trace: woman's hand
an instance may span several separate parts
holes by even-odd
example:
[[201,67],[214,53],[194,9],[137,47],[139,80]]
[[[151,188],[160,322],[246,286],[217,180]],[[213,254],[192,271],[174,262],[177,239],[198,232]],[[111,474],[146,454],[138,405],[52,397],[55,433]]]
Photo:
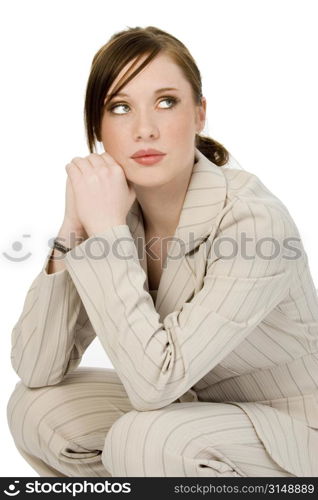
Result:
[[105,152],[100,155],[93,153],[84,158],[76,157],[65,167],[73,189],[74,196],[77,215],[79,220],[89,237],[104,231],[111,226],[121,224],[126,224],[126,217],[130,208],[135,200],[136,194],[133,188],[127,180],[123,168],[107,153]]
[[84,229],[80,220],[78,216],[76,207],[75,198],[72,185],[69,176],[67,176],[66,186],[65,199],[65,205],[64,220],[68,225],[76,230],[82,230],[84,233]]

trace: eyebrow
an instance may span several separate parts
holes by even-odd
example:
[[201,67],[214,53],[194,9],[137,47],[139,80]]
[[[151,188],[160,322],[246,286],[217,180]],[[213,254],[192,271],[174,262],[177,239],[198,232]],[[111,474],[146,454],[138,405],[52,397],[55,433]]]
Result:
[[[162,87],[164,88],[160,88],[154,91],[154,94],[157,94],[164,91],[176,90],[180,90],[178,88],[170,87]],[[115,94],[112,98],[116,97],[117,96],[122,96],[129,97],[129,95],[125,93],[120,92]]]

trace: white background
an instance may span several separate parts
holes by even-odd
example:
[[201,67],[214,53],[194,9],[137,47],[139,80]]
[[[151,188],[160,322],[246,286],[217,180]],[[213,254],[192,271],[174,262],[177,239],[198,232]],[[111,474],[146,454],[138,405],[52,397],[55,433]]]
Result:
[[[1,476],[39,476],[17,452],[7,426],[6,405],[18,379],[10,364],[11,332],[21,312],[28,288],[41,269],[48,250],[48,241],[57,234],[63,218],[66,176],[65,165],[75,156],[89,155],[84,134],[83,110],[85,89],[93,56],[113,33],[131,27],[153,25],[169,32],[186,44],[198,64],[203,79],[203,93],[207,99],[208,117],[204,133],[221,142],[245,170],[255,173],[270,190],[285,204],[296,223],[303,241],[316,287],[318,283],[317,172],[317,143],[318,89],[317,58],[318,36],[317,25],[318,3],[314,0],[208,0],[199,2],[162,0],[158,2],[139,1],[59,0],[49,1],[31,0],[1,1],[0,22],[1,52],[1,260],[1,289],[2,339],[0,364],[2,372],[0,429],[3,458]],[[97,337],[83,356],[81,366],[112,366]],[[29,258],[15,263],[4,254],[18,258],[29,253]],[[18,251],[14,246],[14,241],[22,244]]]

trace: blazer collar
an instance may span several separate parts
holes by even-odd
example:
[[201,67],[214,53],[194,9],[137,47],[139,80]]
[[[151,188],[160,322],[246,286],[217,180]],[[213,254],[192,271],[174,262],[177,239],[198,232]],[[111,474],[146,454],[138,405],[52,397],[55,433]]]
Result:
[[[182,248],[186,254],[194,249],[203,240],[211,233],[215,220],[218,214],[224,206],[226,195],[226,178],[221,168],[208,159],[195,147],[195,161],[187,191],[185,197],[178,224],[174,237],[182,241]],[[127,223],[134,239],[140,238],[144,241],[145,237],[141,208],[136,198],[127,215]]]
[[[162,308],[161,312],[166,315],[169,311],[171,302],[167,293],[167,288],[173,288],[172,277],[180,284],[180,272],[188,281],[184,287],[184,293],[180,298],[181,302],[192,292],[195,287],[193,272],[189,266],[188,254],[195,249],[209,236],[215,232],[216,228],[215,222],[219,212],[223,209],[226,198],[227,187],[226,178],[222,169],[205,157],[199,150],[195,147],[195,161],[176,230],[168,251],[169,257],[163,268],[157,295],[156,304],[167,298],[166,307]],[[136,198],[127,215],[126,222],[134,239],[136,245],[140,263],[146,275],[146,287],[148,291],[147,262],[145,247],[145,235],[141,208]]]

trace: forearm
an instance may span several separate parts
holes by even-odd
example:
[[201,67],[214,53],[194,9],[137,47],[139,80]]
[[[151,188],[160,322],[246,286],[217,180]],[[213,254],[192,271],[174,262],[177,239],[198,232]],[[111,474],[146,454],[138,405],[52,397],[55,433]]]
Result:
[[[33,387],[38,387],[55,384],[61,381],[64,375],[75,368],[80,362],[82,354],[95,337],[95,333],[91,326],[81,300],[64,264],[64,254],[57,250],[58,256],[57,260],[47,260],[42,270],[30,286],[18,321],[13,329],[12,336],[11,362],[14,369],[26,386]],[[66,246],[73,248],[86,238],[87,234],[64,221],[58,234],[59,241]]]

